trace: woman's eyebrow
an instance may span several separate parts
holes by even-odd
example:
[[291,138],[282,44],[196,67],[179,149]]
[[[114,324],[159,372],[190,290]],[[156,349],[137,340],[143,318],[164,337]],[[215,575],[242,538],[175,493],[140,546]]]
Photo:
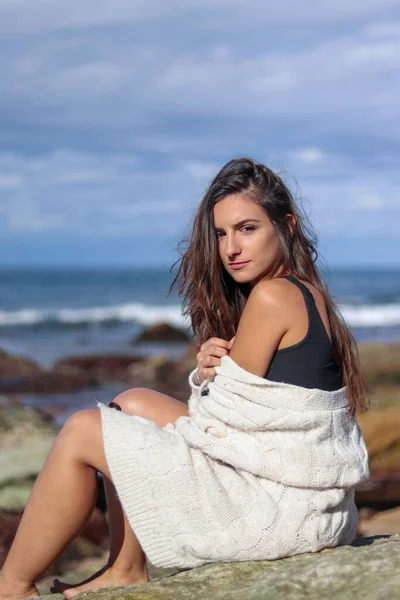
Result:
[[[243,220],[242,220],[233,225],[234,228],[236,228],[240,227],[246,223],[250,222],[254,222],[258,223],[261,221],[257,219],[245,219]],[[223,228],[215,227],[216,230],[220,230]]]

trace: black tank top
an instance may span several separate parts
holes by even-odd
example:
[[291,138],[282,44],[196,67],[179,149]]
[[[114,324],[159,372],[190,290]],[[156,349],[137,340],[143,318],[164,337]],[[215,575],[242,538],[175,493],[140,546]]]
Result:
[[329,391],[340,389],[344,385],[341,369],[335,361],[331,342],[317,308],[312,294],[308,288],[294,277],[289,275],[283,277],[298,287],[303,295],[307,309],[308,317],[308,330],[306,336],[299,342],[287,348],[279,349],[275,352],[268,370],[264,378],[274,381],[278,381],[312,389],[314,388]]

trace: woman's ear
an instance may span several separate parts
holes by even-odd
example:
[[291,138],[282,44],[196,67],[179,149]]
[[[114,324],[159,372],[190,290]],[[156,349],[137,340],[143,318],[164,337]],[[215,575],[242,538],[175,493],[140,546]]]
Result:
[[287,222],[289,229],[291,237],[292,237],[295,231],[297,223],[296,218],[291,214],[287,214],[286,216]]

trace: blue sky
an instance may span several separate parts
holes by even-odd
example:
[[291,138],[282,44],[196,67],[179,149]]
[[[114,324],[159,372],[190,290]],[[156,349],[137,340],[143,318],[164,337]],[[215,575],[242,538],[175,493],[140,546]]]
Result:
[[281,172],[303,202],[319,236],[321,252],[330,265],[400,265],[400,2],[387,0],[338,0],[330,5],[316,1],[284,0],[280,2],[221,0],[112,0],[20,0],[13,2],[0,0],[0,234],[0,265],[170,265],[176,256],[174,248],[182,237],[209,181],[226,161],[235,156],[252,156]]

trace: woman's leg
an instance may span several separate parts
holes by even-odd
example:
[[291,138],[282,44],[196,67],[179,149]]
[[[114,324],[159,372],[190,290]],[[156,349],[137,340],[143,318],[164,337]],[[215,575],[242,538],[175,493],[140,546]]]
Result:
[[101,426],[101,416],[96,408],[75,413],[66,423],[58,436],[33,488],[12,546],[0,574],[0,600],[23,598],[38,595],[34,583],[79,532],[91,515],[96,499],[96,471],[102,472],[106,477],[110,477],[104,453]]
[[[122,579],[126,584],[145,582],[148,577],[145,557],[138,541],[123,511],[114,486],[109,479],[105,477],[105,486],[110,529],[110,555],[107,565],[97,573],[79,584],[70,585],[57,579],[54,582],[53,591],[64,593],[67,598],[71,598],[77,593],[101,587],[115,587]],[[181,416],[187,416],[188,412],[187,405],[173,398],[155,391],[143,388],[135,388],[118,395],[114,400],[124,412],[154,420],[161,428],[169,422],[173,423]]]

